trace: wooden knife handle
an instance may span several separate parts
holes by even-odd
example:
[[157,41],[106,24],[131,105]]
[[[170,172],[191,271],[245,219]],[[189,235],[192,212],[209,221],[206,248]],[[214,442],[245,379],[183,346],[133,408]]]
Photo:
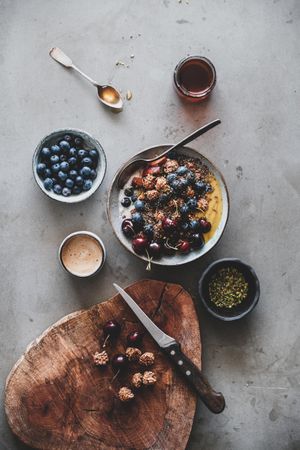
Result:
[[200,370],[191,360],[184,355],[178,343],[176,343],[164,348],[165,351],[173,362],[185,377],[194,387],[198,393],[203,402],[208,408],[211,411],[216,414],[220,413],[224,410],[225,406],[225,400],[221,392],[217,392],[213,390],[209,383]]

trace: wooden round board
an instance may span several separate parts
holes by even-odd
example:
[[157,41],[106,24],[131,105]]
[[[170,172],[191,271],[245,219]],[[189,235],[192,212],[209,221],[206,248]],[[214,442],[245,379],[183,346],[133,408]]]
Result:
[[[92,355],[99,350],[103,339],[102,326],[108,319],[115,319],[122,324],[121,334],[115,343],[108,346],[107,350],[110,355],[126,351],[126,335],[135,329],[143,331],[142,326],[120,296],[116,295],[111,299],[84,310],[70,314],[49,328],[35,341],[28,348],[9,374],[6,385],[5,408],[9,424],[13,432],[24,442],[33,448],[57,450],[75,449],[80,450],[148,449],[155,450],[180,450],[185,448],[190,434],[196,407],[197,396],[159,348],[148,333],[144,335],[142,350],[154,352],[156,359],[153,370],[159,375],[155,386],[137,391],[135,399],[130,403],[121,403],[115,394],[121,386],[128,384],[132,371],[120,376],[112,383],[113,372],[110,366],[101,369],[94,366]],[[197,366],[201,367],[201,341],[198,321],[192,298],[181,286],[153,280],[142,280],[128,287],[127,291],[158,326],[181,343],[183,351],[192,359]]]

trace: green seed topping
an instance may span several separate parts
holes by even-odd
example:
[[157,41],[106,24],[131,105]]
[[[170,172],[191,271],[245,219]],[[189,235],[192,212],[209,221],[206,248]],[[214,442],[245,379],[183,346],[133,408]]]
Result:
[[227,267],[219,270],[214,274],[209,282],[209,293],[210,299],[217,307],[222,308],[232,308],[236,306],[246,299],[248,292],[248,284],[244,276],[237,268],[233,267]]

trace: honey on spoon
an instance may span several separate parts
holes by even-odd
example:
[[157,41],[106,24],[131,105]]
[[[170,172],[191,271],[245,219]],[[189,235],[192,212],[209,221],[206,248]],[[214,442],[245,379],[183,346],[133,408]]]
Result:
[[92,84],[97,88],[98,98],[102,103],[116,112],[122,111],[123,106],[123,102],[120,94],[117,89],[113,86],[109,85],[101,85],[92,79],[73,64],[72,60],[63,52],[59,48],[55,47],[50,50],[49,54],[54,60],[58,62],[62,65],[67,68],[71,68],[79,73]]

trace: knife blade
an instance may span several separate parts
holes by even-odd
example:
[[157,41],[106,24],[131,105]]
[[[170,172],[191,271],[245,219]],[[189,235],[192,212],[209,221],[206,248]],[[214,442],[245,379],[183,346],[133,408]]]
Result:
[[217,414],[222,412],[225,407],[225,400],[221,392],[217,392],[213,390],[209,383],[200,370],[181,350],[180,344],[172,337],[163,332],[145,313],[137,304],[129,294],[123,289],[115,283],[112,284],[147,330],[160,347],[168,356],[193,387],[195,388],[203,402],[212,412]]

